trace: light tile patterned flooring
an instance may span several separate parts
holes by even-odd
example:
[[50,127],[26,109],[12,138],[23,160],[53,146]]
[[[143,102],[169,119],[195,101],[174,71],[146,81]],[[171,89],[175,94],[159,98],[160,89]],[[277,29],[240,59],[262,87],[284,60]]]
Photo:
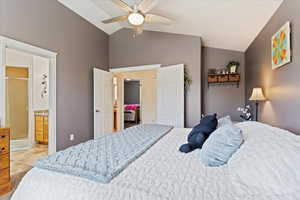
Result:
[[11,168],[10,174],[11,172],[12,191],[6,195],[0,196],[0,200],[9,200],[12,194],[21,180],[24,175],[31,169],[34,162],[42,158],[47,156],[48,152],[48,145],[36,144],[31,149],[23,151],[15,152],[11,152]]
[[48,145],[36,144],[31,149],[23,151],[15,152],[11,152],[11,176],[13,176],[15,174],[22,172],[27,171],[32,168],[33,163],[41,158],[46,157],[48,153]]

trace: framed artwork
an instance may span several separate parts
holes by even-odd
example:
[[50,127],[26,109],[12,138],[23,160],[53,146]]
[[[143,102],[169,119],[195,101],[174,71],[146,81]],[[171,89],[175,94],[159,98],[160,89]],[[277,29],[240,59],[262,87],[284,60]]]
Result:
[[290,22],[287,22],[284,26],[280,28],[280,29],[272,38],[272,69],[275,69],[291,62],[291,33]]

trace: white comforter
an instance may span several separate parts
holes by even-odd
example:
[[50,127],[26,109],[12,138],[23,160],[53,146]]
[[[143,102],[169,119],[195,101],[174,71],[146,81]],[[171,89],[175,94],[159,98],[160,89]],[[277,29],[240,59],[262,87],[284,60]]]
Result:
[[214,168],[204,167],[199,160],[200,149],[188,154],[179,153],[178,149],[181,144],[185,143],[189,129],[175,129],[162,139],[115,178],[108,184],[101,184],[81,178],[35,168],[30,171],[23,179],[11,200],[173,200],[177,199],[196,200],[289,200],[300,199],[300,193],[298,189],[300,185],[300,137],[295,136],[288,132],[261,124],[252,122],[238,124],[243,130],[245,141],[240,150],[233,156],[228,164],[222,167]]

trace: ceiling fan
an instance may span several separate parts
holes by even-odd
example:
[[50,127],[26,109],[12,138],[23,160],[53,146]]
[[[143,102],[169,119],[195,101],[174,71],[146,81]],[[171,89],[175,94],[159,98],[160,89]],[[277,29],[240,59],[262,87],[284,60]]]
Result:
[[103,23],[107,24],[122,21],[128,20],[129,24],[133,27],[134,32],[134,36],[138,35],[143,33],[143,25],[145,22],[150,23],[169,25],[172,24],[172,20],[168,18],[159,15],[148,13],[148,12],[151,8],[154,1],[155,0],[142,0],[142,2],[131,7],[123,1],[121,0],[110,0],[123,10],[129,14],[121,16],[120,16],[109,19],[102,21]]

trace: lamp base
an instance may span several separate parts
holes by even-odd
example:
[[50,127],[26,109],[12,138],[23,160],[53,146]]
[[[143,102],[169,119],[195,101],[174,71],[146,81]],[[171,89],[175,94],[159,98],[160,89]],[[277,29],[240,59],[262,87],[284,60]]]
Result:
[[258,111],[259,103],[257,102],[255,103],[256,107],[256,114],[255,117],[256,115],[255,121],[258,121]]

